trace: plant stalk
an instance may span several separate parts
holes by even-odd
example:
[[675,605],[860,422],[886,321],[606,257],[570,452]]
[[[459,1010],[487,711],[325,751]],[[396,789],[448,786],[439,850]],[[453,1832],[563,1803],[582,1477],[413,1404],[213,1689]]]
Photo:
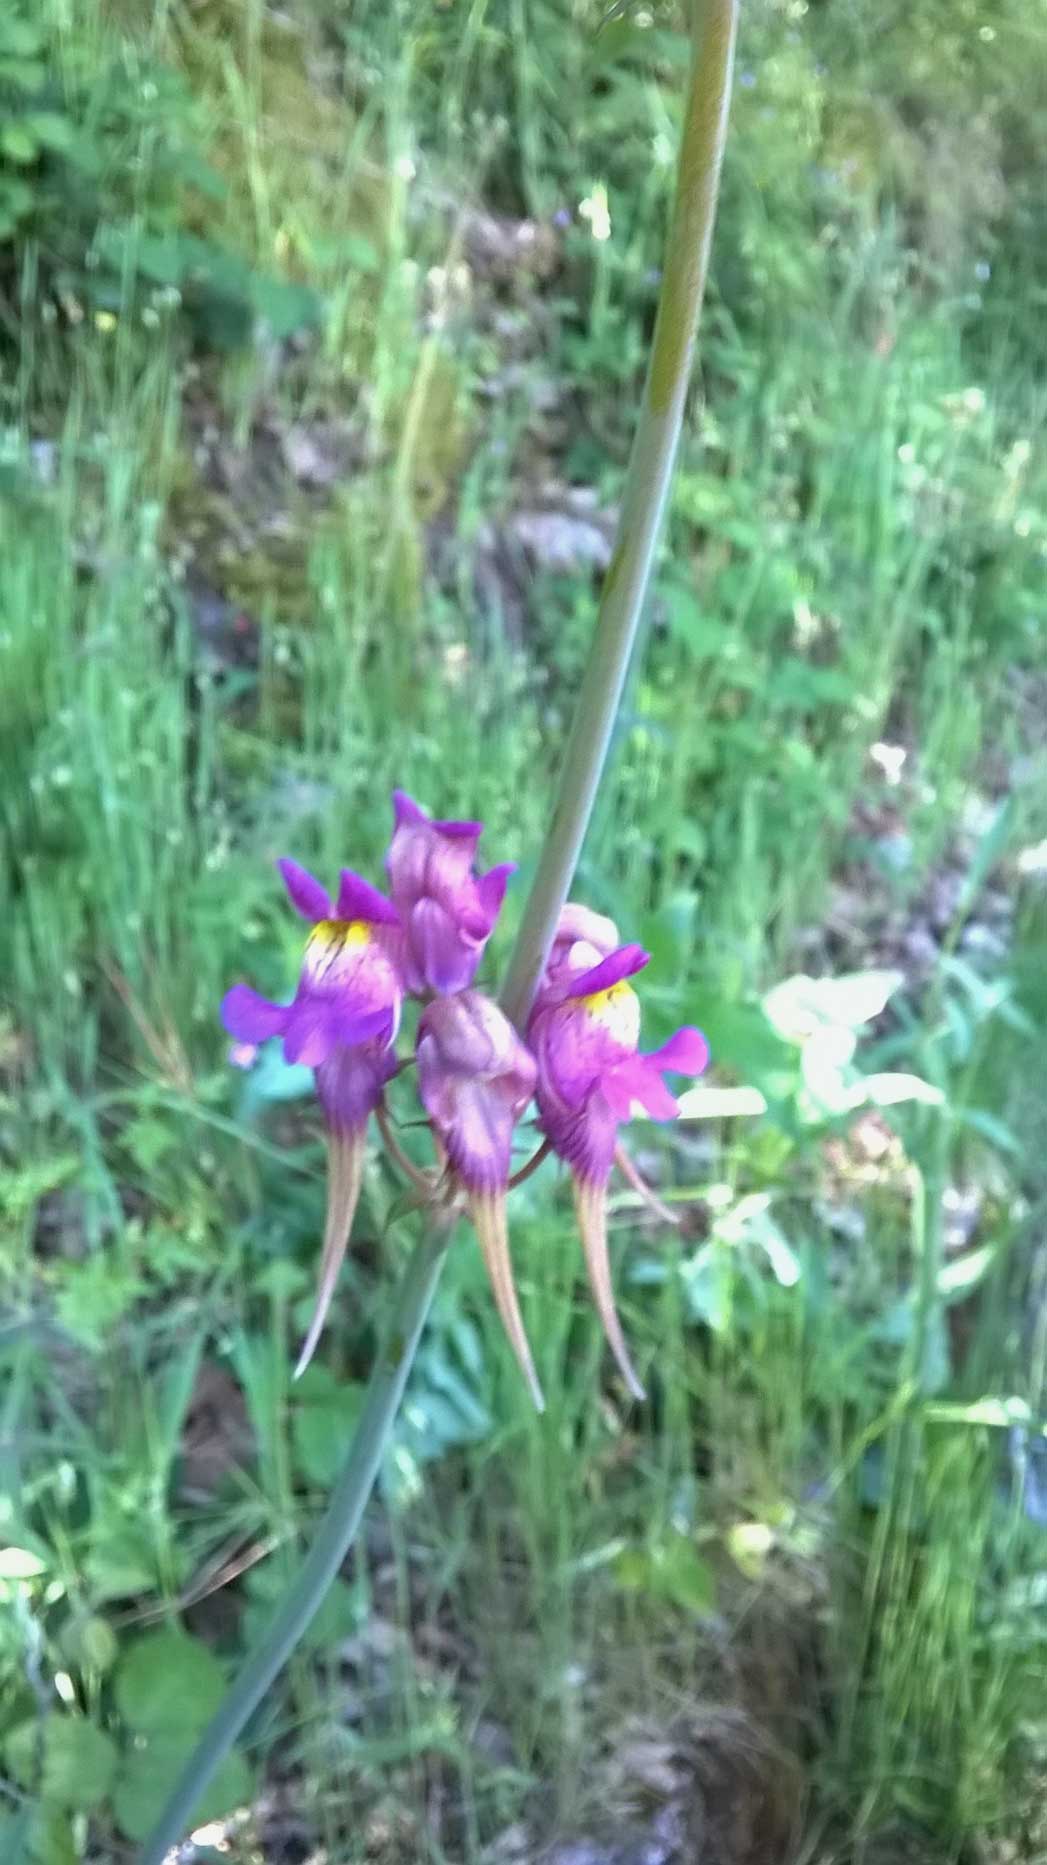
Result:
[[626,477],[614,549],[603,586],[593,641],[564,758],[556,804],[501,993],[502,1008],[519,1028],[524,1023],[575,872],[603,770],[652,571],[682,425],[692,357],[704,293],[727,122],[739,0],[690,0],[692,59],[677,168],[676,190],[648,371]]
[[295,1649],[339,1571],[353,1540],[374,1484],[434,1294],[450,1239],[450,1229],[431,1218],[407,1265],[393,1306],[393,1317],[387,1341],[373,1372],[346,1464],[336,1484],[312,1546],[263,1637],[255,1647],[183,1769],[159,1821],[141,1853],[141,1865],[162,1865],[170,1850],[183,1839],[202,1794],[248,1720]]
[[[501,1001],[514,1023],[523,1026],[570,886],[596,797],[648,586],[682,424],[691,362],[706,278],[727,116],[739,0],[691,0],[692,58],[662,285],[648,372],[626,478],[617,535],[564,760],[557,799],[506,977]],[[184,1834],[206,1787],[306,1630],[351,1547],[376,1478],[450,1242],[447,1228],[432,1212],[394,1298],[388,1344],[374,1369],[353,1443],[310,1552],[275,1615],[190,1758],[140,1856],[140,1865],[161,1865]]]

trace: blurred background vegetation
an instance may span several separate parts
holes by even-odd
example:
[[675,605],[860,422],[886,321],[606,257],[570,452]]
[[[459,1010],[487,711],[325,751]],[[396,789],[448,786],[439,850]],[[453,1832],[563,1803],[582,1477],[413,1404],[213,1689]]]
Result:
[[[516,1197],[515,1258],[550,1410],[532,1417],[468,1242],[452,1258],[367,1536],[303,1650],[200,1811],[193,1860],[588,1865],[1014,1862],[1047,1858],[1045,1317],[1047,880],[1044,618],[1047,27],[1039,0],[747,0],[698,382],[645,640],[577,892],[652,950],[644,1036],[698,1020],[715,1060],[675,1130],[637,1129],[641,1163],[682,1218],[670,1235],[623,1193],[614,1205],[621,1305],[652,1399],[632,1406],[600,1351],[561,1179],[545,1167]],[[686,42],[672,7],[527,0],[7,0],[0,39],[0,1855],[38,1865],[125,1860],[289,1571],[343,1453],[405,1235],[397,1187],[377,1155],[321,1359],[292,1390],[288,1373],[311,1294],[322,1213],[322,1149],[306,1078],[270,1057],[245,1080],[228,1069],[215,1004],[234,978],[286,991],[299,941],[271,865],[278,854],[378,873],[397,782],[440,812],[485,816],[488,859],[520,858],[509,928],[539,844],[613,522],[656,296]]]

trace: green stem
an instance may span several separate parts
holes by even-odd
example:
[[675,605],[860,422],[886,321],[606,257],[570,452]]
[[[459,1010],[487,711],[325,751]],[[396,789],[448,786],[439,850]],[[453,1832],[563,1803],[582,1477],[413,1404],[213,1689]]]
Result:
[[158,1823],[141,1853],[141,1865],[162,1865],[170,1850],[183,1838],[208,1783],[298,1643],[338,1573],[354,1538],[376,1478],[438,1281],[449,1242],[449,1229],[431,1226],[413,1250],[393,1304],[393,1319],[388,1342],[374,1369],[348,1457],[311,1548],[276,1613],[184,1767]]
[[648,372],[626,478],[614,551],[605,579],[593,641],[564,758],[557,802],[503,987],[502,1006],[519,1027],[525,1019],[574,875],[594,804],[647,591],[677,451],[707,270],[728,112],[738,0],[691,0],[692,62],[678,162],[676,191]]
[[[725,131],[739,0],[692,0],[692,60],[678,166],[676,193],[649,369],[627,473],[615,548],[604,585],[596,628],[564,761],[558,797],[510,963],[501,1000],[518,1025],[526,1018],[588,826],[648,585],[682,423],[691,360],[705,283]],[[160,1865],[182,1837],[206,1786],[301,1638],[346,1557],[372,1490],[446,1254],[448,1235],[432,1223],[413,1252],[392,1306],[390,1343],[372,1374],[357,1431],[314,1544],[265,1635],[255,1648],[184,1769],[157,1826],[140,1854],[140,1865]]]

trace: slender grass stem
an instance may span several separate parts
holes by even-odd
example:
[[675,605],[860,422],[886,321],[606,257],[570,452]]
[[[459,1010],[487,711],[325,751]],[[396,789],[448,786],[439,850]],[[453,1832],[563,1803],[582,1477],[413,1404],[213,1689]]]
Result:
[[[516,1024],[523,1024],[569,889],[599,784],[650,577],[681,428],[693,349],[705,284],[726,124],[737,17],[737,0],[692,0],[692,56],[671,225],[650,363],[626,479],[617,537],[564,761],[557,800],[505,981],[502,1002]],[[141,1865],[160,1865],[182,1837],[208,1783],[306,1630],[354,1541],[408,1377],[449,1243],[448,1217],[431,1210],[393,1302],[388,1344],[372,1375],[357,1431],[314,1543],[268,1629],[251,1654],[176,1783],[164,1812],[140,1855]]]

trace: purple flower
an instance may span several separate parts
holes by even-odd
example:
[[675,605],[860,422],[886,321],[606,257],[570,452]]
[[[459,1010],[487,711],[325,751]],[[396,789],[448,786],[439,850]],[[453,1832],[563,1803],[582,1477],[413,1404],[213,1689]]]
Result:
[[477,991],[470,990],[438,998],[422,1013],[417,1041],[419,1091],[448,1164],[465,1191],[500,1316],[539,1410],[543,1402],[517,1299],[509,1252],[506,1213],[513,1129],[534,1094],[536,1072],[534,1060],[512,1026],[494,1001]]
[[596,965],[601,959],[610,955],[619,945],[618,929],[613,920],[578,903],[568,902],[562,909],[544,971],[536,993],[536,1001],[546,1004],[563,996],[574,977]]
[[572,1169],[577,1213],[593,1296],[612,1351],[629,1388],[638,1397],[644,1396],[627,1352],[613,1303],[606,1232],[606,1188],[617,1147],[618,1127],[637,1109],[656,1119],[673,1119],[680,1110],[661,1079],[665,1071],[697,1076],[709,1057],[704,1037],[694,1028],[680,1029],[658,1052],[639,1054],[640,1003],[627,980],[646,965],[649,957],[636,945],[621,947],[581,970],[563,962],[551,986],[539,993],[528,1027],[528,1039],[538,1068],[537,1095],[541,1126],[554,1150]]
[[394,791],[395,827],[387,858],[392,897],[403,927],[403,969],[408,990],[416,994],[450,994],[470,987],[503,901],[507,882],[516,865],[508,862],[479,876],[473,872],[482,823],[433,820],[402,791]]
[[399,923],[395,907],[363,879],[343,869],[336,903],[313,877],[286,858],[278,864],[293,905],[312,924],[295,997],[288,1006],[269,1002],[243,983],[233,987],[221,1002],[222,1023],[235,1040],[234,1058],[242,1065],[251,1061],[260,1042],[279,1035],[287,1061],[312,1067],[328,1130],[329,1167],[328,1206],[317,1303],[296,1372],[304,1370],[319,1338],[347,1243],[360,1191],[366,1124],[396,1066],[393,1044],[399,1024],[403,986],[397,958]]

